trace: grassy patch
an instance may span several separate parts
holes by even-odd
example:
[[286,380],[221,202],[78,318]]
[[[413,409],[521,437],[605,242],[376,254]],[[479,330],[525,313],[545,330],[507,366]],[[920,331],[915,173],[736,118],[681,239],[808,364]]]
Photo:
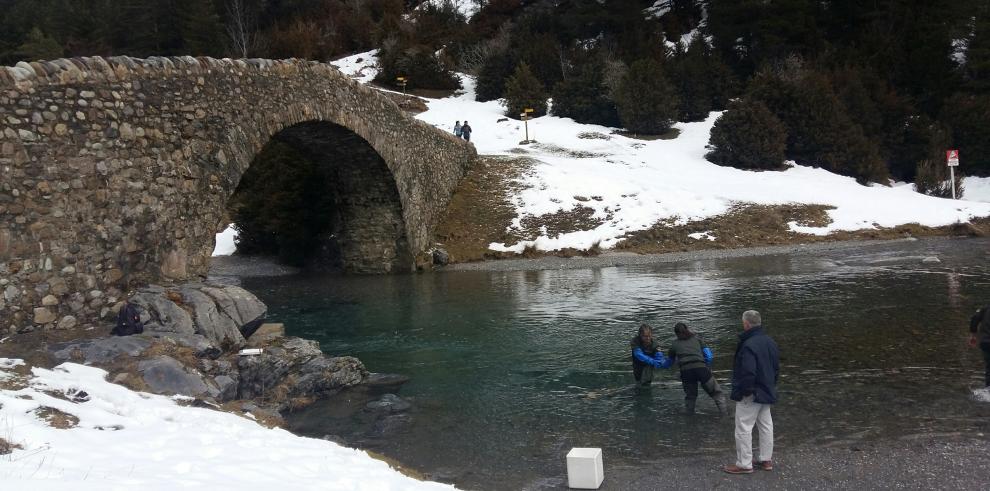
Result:
[[50,426],[59,429],[68,429],[76,427],[79,422],[78,417],[55,408],[48,406],[42,406],[34,411],[36,415]]
[[14,443],[10,442],[4,438],[0,437],[0,455],[7,455],[11,453],[16,449],[24,449],[21,445]]
[[[971,224],[958,224],[942,227],[927,227],[916,224],[906,224],[891,228],[882,228],[854,231],[839,231],[823,236],[801,234],[789,230],[789,222],[793,221],[802,226],[820,227],[827,226],[831,221],[826,212],[832,207],[821,205],[804,205],[796,204],[771,206],[757,205],[738,205],[725,214],[697,221],[679,224],[674,220],[663,221],[648,229],[629,233],[617,246],[618,250],[647,254],[709,249],[724,249],[759,246],[849,240],[879,240],[912,237],[962,235],[969,236],[984,236],[990,228],[990,218],[977,219]],[[688,234],[708,232],[717,240],[693,239]]]
[[482,156],[462,181],[452,198],[445,215],[438,228],[436,238],[449,253],[452,262],[468,262],[501,256],[487,248],[491,242],[515,241],[507,230],[516,216],[514,206],[509,200],[512,194],[523,189],[518,181],[533,164],[532,160],[520,157],[504,157]]

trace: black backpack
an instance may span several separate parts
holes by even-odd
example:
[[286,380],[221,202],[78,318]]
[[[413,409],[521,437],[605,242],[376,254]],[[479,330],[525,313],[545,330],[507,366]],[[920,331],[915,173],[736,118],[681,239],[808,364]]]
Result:
[[111,334],[119,336],[124,336],[142,333],[144,329],[143,323],[140,319],[140,312],[137,306],[129,302],[125,302],[118,314],[116,324]]

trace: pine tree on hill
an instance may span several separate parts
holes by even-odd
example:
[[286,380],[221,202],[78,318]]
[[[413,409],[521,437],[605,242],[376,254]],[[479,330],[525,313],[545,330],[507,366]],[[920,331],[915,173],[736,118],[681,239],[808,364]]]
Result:
[[781,120],[788,129],[787,156],[800,164],[821,167],[836,173],[856,177],[859,182],[885,182],[889,175],[876,143],[868,139],[861,128],[849,116],[845,107],[834,93],[825,76],[797,66],[791,66],[775,73],[767,71],[754,78],[748,90],[749,96],[761,101]]
[[552,92],[553,102],[552,113],[558,116],[571,118],[580,123],[600,124],[606,126],[617,126],[619,122],[617,111],[614,103],[610,100],[608,95],[609,91],[605,84],[604,74],[605,66],[599,59],[591,59],[575,67],[569,76],[555,85]]
[[679,102],[674,86],[668,81],[659,63],[650,59],[645,59],[634,62],[619,85],[614,96],[621,123],[628,131],[645,134],[662,134],[668,131],[677,118]]
[[506,83],[505,97],[508,117],[518,119],[525,109],[529,108],[534,110],[531,116],[535,117],[545,115],[547,111],[547,95],[544,87],[525,63],[520,63],[516,68],[512,76]]
[[787,133],[786,129],[780,121],[762,102],[745,98],[730,104],[729,109],[717,119],[711,133],[706,159],[718,165],[727,166],[743,169],[766,170],[779,170],[784,168]]

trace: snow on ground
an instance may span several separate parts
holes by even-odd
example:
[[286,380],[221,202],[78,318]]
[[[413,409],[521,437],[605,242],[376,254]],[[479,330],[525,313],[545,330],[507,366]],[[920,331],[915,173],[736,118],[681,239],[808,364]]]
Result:
[[966,177],[963,181],[963,197],[969,201],[990,202],[990,177]]
[[362,83],[368,83],[372,81],[378,73],[377,62],[377,54],[378,50],[372,50],[367,52],[357,54],[346,57],[330,62],[330,64],[336,67],[343,73],[350,76]]
[[216,234],[215,248],[211,256],[223,256],[233,254],[236,250],[235,240],[237,236],[237,232],[231,223],[225,230],[220,233]]
[[480,10],[479,2],[475,0],[426,0],[416,8],[420,8],[424,5],[431,4],[429,5],[440,6],[446,1],[452,2],[456,10],[469,20]]
[[[782,172],[755,172],[717,166],[704,159],[710,131],[720,113],[713,113],[703,122],[675,124],[680,133],[675,139],[644,141],[612,133],[617,129],[576,123],[572,119],[546,116],[529,121],[529,133],[539,144],[522,146],[518,143],[524,139],[523,122],[510,119],[503,122],[505,109],[499,101],[475,102],[473,78],[462,75],[465,90],[452,97],[427,101],[429,109],[416,117],[450,132],[455,121],[469,121],[473,129],[472,140],[480,154],[519,155],[520,149],[538,162],[522,181],[527,187],[513,197],[519,218],[569,210],[579,205],[594,208],[595,218],[608,219],[598,228],[515,244],[491,244],[493,250],[521,252],[528,244],[547,251],[567,247],[587,249],[597,242],[604,248],[613,247],[624,233],[648,228],[661,219],[676,219],[680,224],[725,213],[734,203],[752,203],[770,205],[799,203],[835,206],[828,213],[833,222],[825,227],[804,227],[792,224],[792,230],[809,234],[824,235],[834,231],[890,227],[913,222],[929,226],[942,226],[990,214],[990,179],[967,178],[965,200],[955,201],[931,197],[914,192],[911,186],[861,186],[852,179],[820,169],[795,165]],[[361,57],[371,64],[372,52],[349,58]],[[350,74],[359,71],[353,64],[345,64]],[[594,133],[599,138],[580,138]]]
[[[0,489],[65,490],[119,490],[230,489],[245,490],[295,489],[359,490],[450,490],[452,486],[410,479],[362,451],[346,448],[328,441],[299,437],[280,429],[268,429],[248,419],[224,412],[181,406],[168,397],[135,392],[105,381],[106,371],[67,362],[52,370],[33,368],[29,387],[18,390],[0,390],[0,437],[23,447],[8,455],[0,455]],[[76,416],[80,420],[75,428],[55,429],[38,418],[34,410],[45,405]],[[89,399],[78,404],[49,394],[70,393],[80,389],[88,393]],[[4,370],[12,368],[16,361],[0,359],[0,380],[12,376]]]

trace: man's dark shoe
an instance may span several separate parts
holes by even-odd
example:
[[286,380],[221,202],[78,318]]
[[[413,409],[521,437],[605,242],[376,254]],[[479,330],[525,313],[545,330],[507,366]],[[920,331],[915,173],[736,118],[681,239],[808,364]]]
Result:
[[733,464],[732,465],[728,465],[723,468],[724,472],[731,474],[749,474],[753,473],[753,468],[743,468]]
[[773,471],[773,464],[771,460],[765,461],[761,461],[753,460],[753,467],[766,471]]

